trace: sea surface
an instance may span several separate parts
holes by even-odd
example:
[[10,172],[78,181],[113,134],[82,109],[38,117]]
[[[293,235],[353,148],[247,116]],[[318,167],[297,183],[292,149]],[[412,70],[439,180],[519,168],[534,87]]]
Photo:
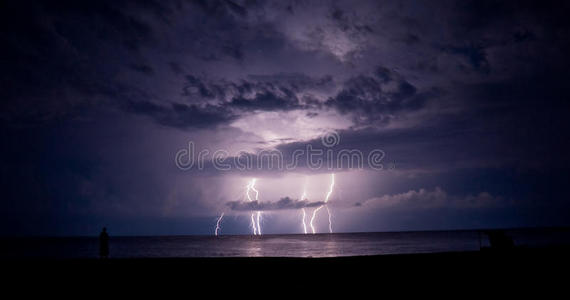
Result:
[[[417,232],[354,233],[269,235],[257,236],[148,236],[142,237],[110,236],[110,258],[153,258],[176,257],[323,257],[445,252],[464,251],[478,251],[481,246],[489,246],[488,238],[477,231],[423,231]],[[54,237],[52,238],[0,238],[0,259],[23,258],[94,258],[98,256],[98,237]],[[570,245],[570,229],[531,229],[505,231],[514,241],[517,246],[530,247],[540,247],[562,245]]]

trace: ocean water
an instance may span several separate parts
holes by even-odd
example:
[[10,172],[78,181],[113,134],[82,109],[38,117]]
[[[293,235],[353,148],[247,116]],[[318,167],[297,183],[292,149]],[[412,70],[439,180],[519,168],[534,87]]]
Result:
[[[488,246],[487,238],[476,231],[426,231],[414,232],[361,233],[269,235],[259,236],[188,236],[110,237],[110,258],[198,257],[325,257],[444,252],[463,251],[478,251],[481,246]],[[1,259],[17,258],[94,258],[98,256],[98,239],[94,237],[68,237],[64,238],[0,238]],[[570,230],[554,229],[535,229],[531,230],[516,230],[507,232],[518,246],[538,247],[570,244]]]

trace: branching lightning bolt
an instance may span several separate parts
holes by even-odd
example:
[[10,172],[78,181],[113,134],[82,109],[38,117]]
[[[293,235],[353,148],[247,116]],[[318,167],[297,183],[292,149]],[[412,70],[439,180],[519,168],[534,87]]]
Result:
[[251,222],[253,230],[253,234],[256,235],[257,235],[257,230],[256,223],[254,217],[254,213],[252,213],[251,216]]
[[[248,200],[248,201],[252,202],[253,201],[258,201],[259,197],[259,192],[255,188],[256,179],[254,177],[249,183],[247,186],[246,196]],[[251,217],[251,224],[254,236],[255,235],[261,235],[261,228],[260,224],[261,218],[261,213],[262,212],[258,211],[256,213],[252,212]],[[251,199],[250,192],[252,189],[255,193],[255,200]]]
[[[331,176],[331,182],[323,204],[313,210],[309,225],[313,234],[316,233],[314,222],[319,211],[324,207],[326,208],[328,214],[329,232],[332,233],[332,217],[331,212],[328,206],[328,202],[333,192],[335,184],[335,176],[334,172]],[[245,196],[249,202],[259,201],[259,192],[255,187],[257,179],[253,178],[247,183]],[[251,213],[250,220],[251,218],[251,224],[253,235],[261,235],[262,233],[261,225],[262,219],[262,211],[256,211]],[[304,234],[308,234],[306,219],[307,216],[305,208],[301,208],[302,216],[302,225]],[[224,215],[223,211],[216,221],[216,226],[214,232],[217,237],[220,233],[221,229],[220,225]],[[301,197],[301,201],[307,200],[306,183]],[[251,194],[252,190],[256,194],[253,198]]]
[[218,236],[219,232],[221,228],[220,227],[220,223],[224,215],[223,211],[220,216],[217,220],[215,230],[215,236]]
[[312,230],[312,233],[315,234],[316,232],[315,228],[313,224],[315,218],[319,210],[323,208],[324,207],[326,207],[328,214],[329,228],[329,232],[332,233],[332,225],[331,214],[329,209],[328,206],[326,206],[333,191],[333,190],[335,183],[335,177],[334,173],[332,174],[331,175],[331,183],[328,191],[325,198],[325,203],[314,210],[310,221],[310,226]]

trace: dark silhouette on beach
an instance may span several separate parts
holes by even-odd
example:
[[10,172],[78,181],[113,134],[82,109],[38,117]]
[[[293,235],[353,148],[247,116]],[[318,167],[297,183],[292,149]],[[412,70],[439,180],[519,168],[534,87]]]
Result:
[[502,251],[509,250],[513,250],[515,247],[514,243],[511,237],[508,236],[504,231],[500,230],[487,230],[482,232],[488,236],[489,240],[490,247],[484,247],[481,249],[488,250]]
[[101,232],[99,238],[100,245],[99,252],[101,258],[108,258],[109,254],[109,236],[105,227],[104,227]]

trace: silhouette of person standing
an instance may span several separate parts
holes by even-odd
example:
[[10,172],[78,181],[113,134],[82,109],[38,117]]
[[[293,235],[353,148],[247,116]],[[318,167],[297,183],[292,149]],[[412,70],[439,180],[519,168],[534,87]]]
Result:
[[109,236],[107,232],[105,226],[99,236],[100,247],[99,251],[101,259],[102,258],[108,258],[109,254]]

